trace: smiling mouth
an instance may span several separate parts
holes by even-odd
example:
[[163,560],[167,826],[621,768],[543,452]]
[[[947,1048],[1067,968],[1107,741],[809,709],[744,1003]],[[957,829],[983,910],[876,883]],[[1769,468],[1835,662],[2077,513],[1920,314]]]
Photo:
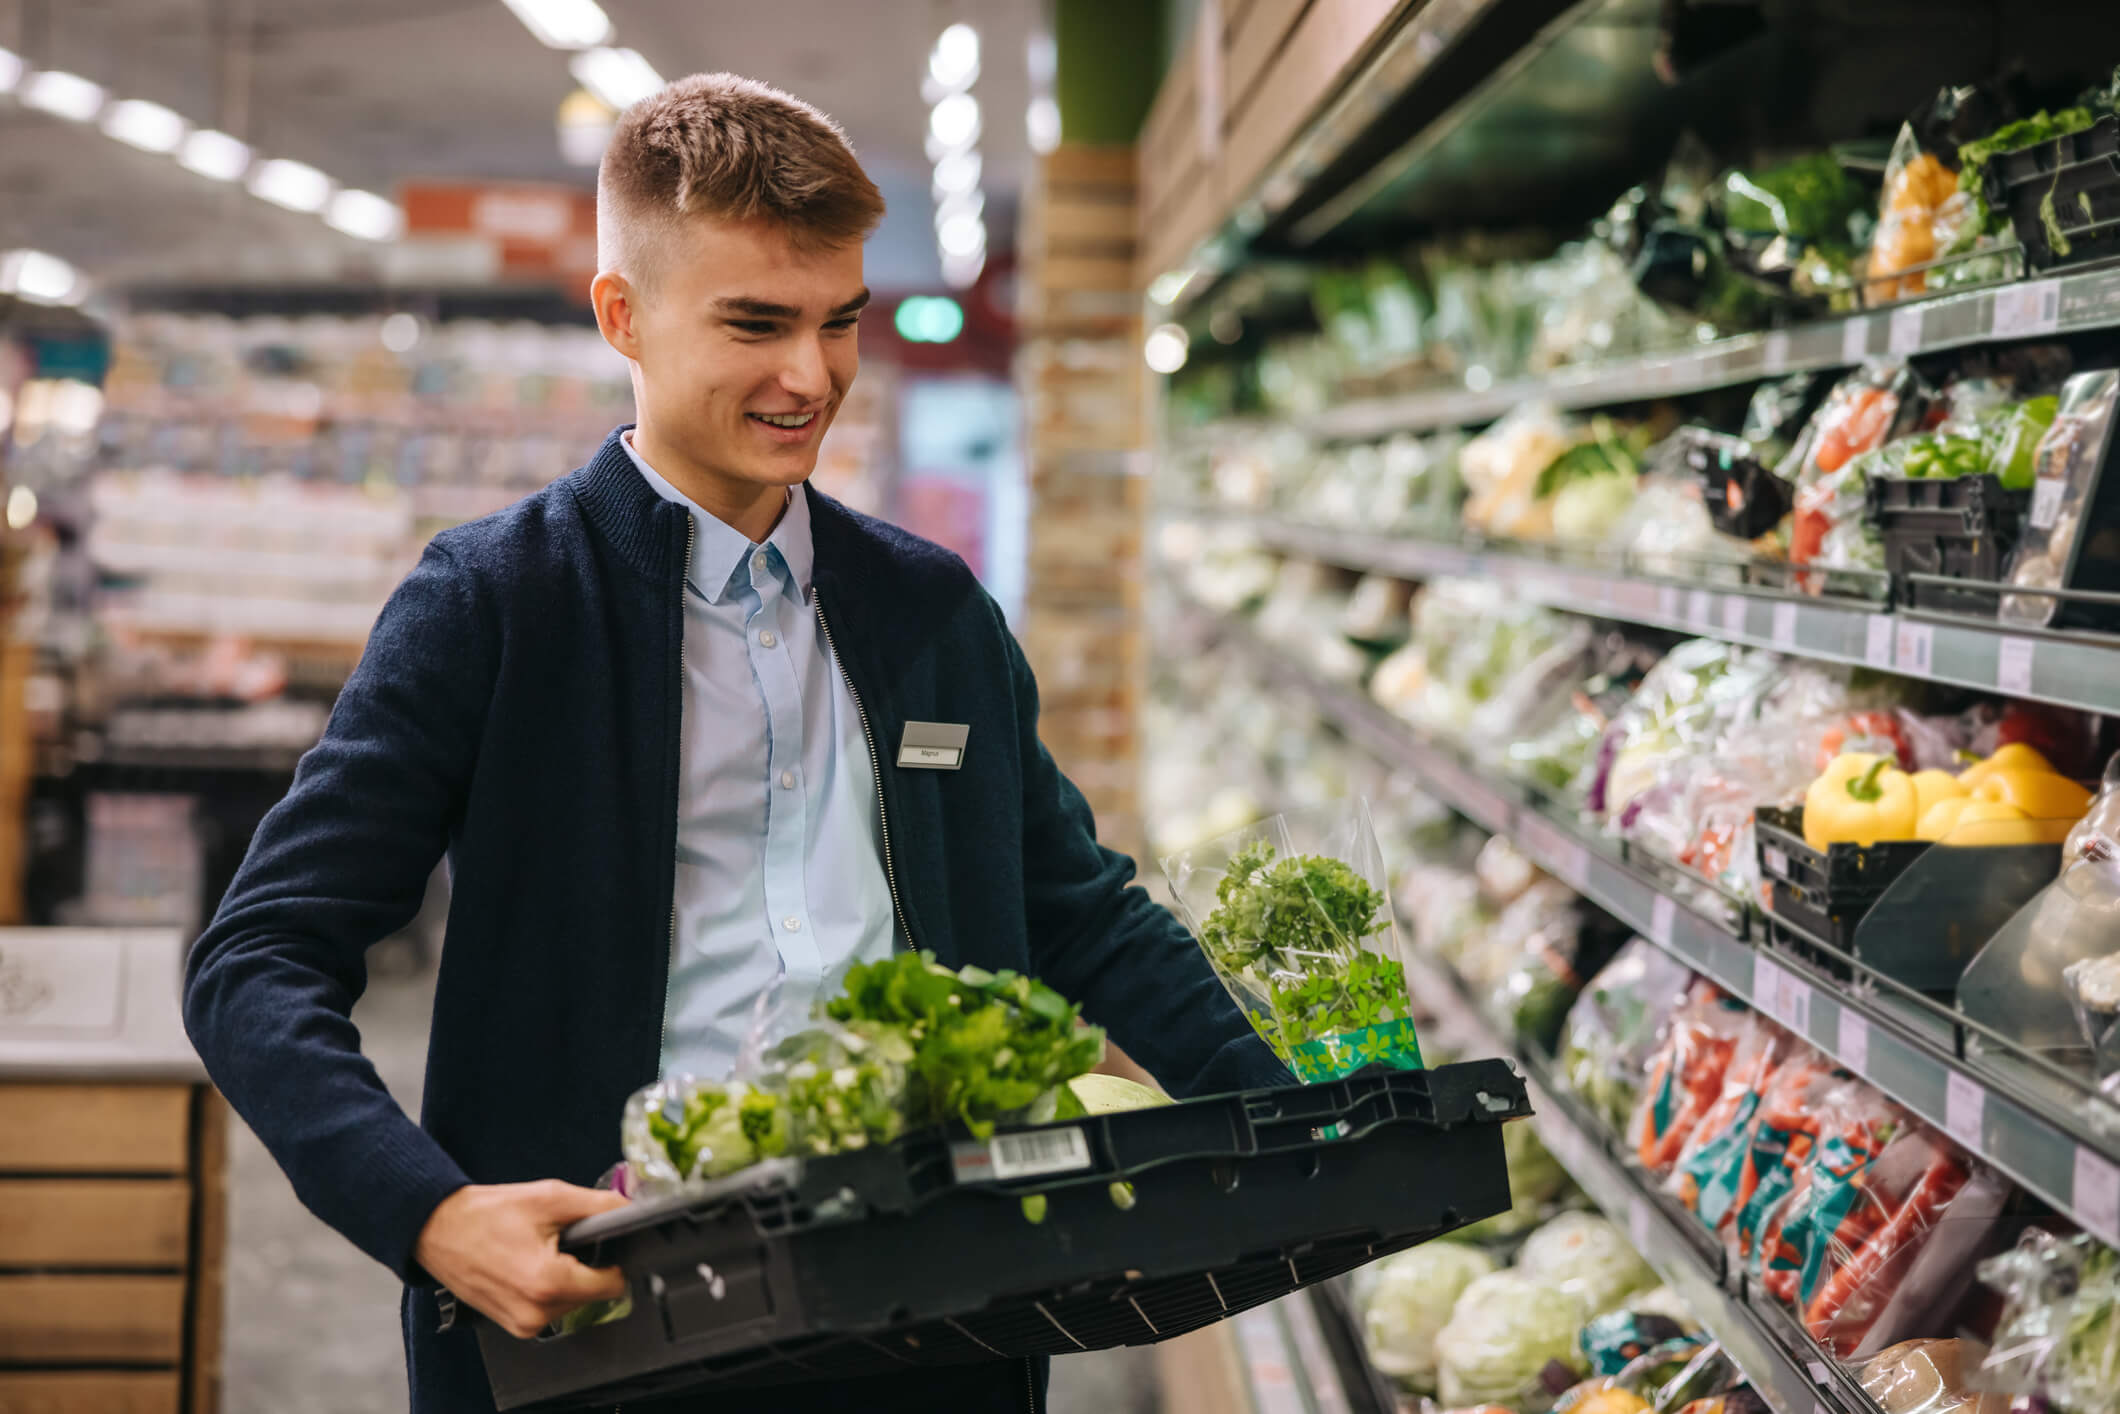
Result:
[[750,413],[746,415],[776,428],[799,429],[807,426],[814,420],[817,414],[813,412],[792,414],[772,414]]

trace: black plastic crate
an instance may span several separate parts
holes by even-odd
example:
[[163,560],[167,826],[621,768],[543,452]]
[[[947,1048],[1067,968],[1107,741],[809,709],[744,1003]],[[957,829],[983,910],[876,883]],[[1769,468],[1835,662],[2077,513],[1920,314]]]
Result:
[[1716,528],[1726,534],[1748,541],[1772,530],[1793,509],[1793,487],[1760,462],[1744,440],[1704,429],[1687,427],[1674,434],[1682,461],[1700,480],[1705,505]]
[[[1992,473],[1956,478],[1873,478],[1869,484],[1869,514],[1885,545],[1887,566],[1907,603],[1918,608],[1990,618],[1997,614],[2002,590],[1989,587],[2005,580],[2030,502],[2030,491],[2008,491]],[[1906,575],[1944,576],[1966,584],[1908,583]]]
[[2120,116],[2108,115],[2086,130],[1994,156],[1984,174],[1984,194],[1991,209],[2005,212],[2033,270],[2120,256]]
[[[520,1342],[481,1318],[475,1324],[499,1408],[564,1408],[648,1398],[708,1387],[771,1384],[1147,1343],[1181,1334],[1508,1208],[1510,1195],[1499,1122],[1530,1113],[1523,1080],[1497,1059],[1417,1072],[1375,1069],[1332,1083],[1234,1094],[997,1135],[990,1145],[931,1131],[865,1152],[759,1165],[685,1198],[640,1204],[575,1225],[561,1244],[588,1264],[623,1268],[634,1308],[625,1318],[573,1334]],[[1043,1222],[1028,1221],[1021,1198],[1036,1192],[1047,1200]],[[1130,1184],[1132,1207],[1121,1210],[1110,1186]]]
[[1755,832],[1762,878],[1768,886],[1768,912],[1843,950],[1852,951],[1857,927],[1872,905],[1931,847],[1927,841],[1882,842],[1872,845],[1832,844],[1824,852],[1813,848],[1803,838],[1802,809],[1762,806],[1755,811]]

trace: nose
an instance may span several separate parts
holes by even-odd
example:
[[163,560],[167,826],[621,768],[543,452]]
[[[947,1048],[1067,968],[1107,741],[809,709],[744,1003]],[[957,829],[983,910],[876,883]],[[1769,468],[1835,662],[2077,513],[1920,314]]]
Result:
[[809,402],[821,400],[831,392],[832,383],[825,350],[821,336],[800,337],[791,341],[789,357],[779,380],[790,394]]

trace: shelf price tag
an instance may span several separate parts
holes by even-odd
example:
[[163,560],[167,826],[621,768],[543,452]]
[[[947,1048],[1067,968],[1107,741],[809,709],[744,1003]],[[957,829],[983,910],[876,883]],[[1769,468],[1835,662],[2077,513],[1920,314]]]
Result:
[[1650,1203],[1644,1197],[1636,1196],[1630,1199],[1628,1216],[1629,1234],[1633,1245],[1638,1253],[1644,1252],[1649,1248],[1653,1227],[1653,1217]]
[[2058,278],[2007,285],[1997,289],[1992,296],[1991,335],[1998,339],[2026,337],[2053,332],[2059,325],[2061,284]]
[[2041,477],[2035,485],[2029,515],[2031,525],[2036,529],[2051,530],[2058,521],[2065,494],[2065,480],[2060,477]]
[[1696,629],[1704,633],[1711,631],[1713,615],[1713,595],[1707,590],[1695,589],[1688,592],[1686,616],[1689,623]]
[[1665,585],[1657,587],[1657,614],[1660,619],[1667,622],[1676,621],[1681,617],[1683,592],[1676,586]]
[[1984,1154],[1984,1113],[1986,1092],[1975,1080],[1953,1069],[1947,1073],[1945,1115],[1945,1129],[1949,1135],[1975,1154]]
[[1727,635],[1742,635],[1746,633],[1749,602],[1743,595],[1730,594],[1725,596],[1722,608],[1722,618],[1723,632]]
[[1772,640],[1774,647],[1782,649],[1792,649],[1796,646],[1797,626],[1797,605],[1792,602],[1778,602],[1774,605],[1772,617]]
[[1841,349],[1843,363],[1854,364],[1862,362],[1867,355],[1870,319],[1858,316],[1847,320],[1843,325]]
[[2072,1205],[2075,1215],[2084,1227],[2109,1244],[2120,1243],[2120,1168],[2096,1152],[2079,1144],[2075,1154]]
[[1933,625],[1903,620],[1897,626],[1895,650],[1895,668],[1900,672],[1925,676],[1932,671],[1933,637]]
[[1786,371],[1789,359],[1790,337],[1786,331],[1774,331],[1767,335],[1764,342],[1762,358],[1763,371],[1770,376],[1778,375]]
[[1868,1075],[1870,1030],[1867,1019],[1843,1004],[1838,1021],[1838,1057],[1848,1069],[1860,1075]]
[[2032,640],[2006,636],[1998,643],[1996,681],[1998,691],[2015,696],[2028,696],[2032,691],[2035,644]]
[[1781,1003],[1782,969],[1764,953],[1757,953],[1754,958],[1753,970],[1752,1003],[1754,1009],[1770,1017],[1778,1018]]
[[1676,907],[1674,900],[1667,895],[1658,894],[1653,901],[1651,911],[1650,934],[1652,941],[1667,948],[1672,944]]
[[1923,311],[1919,306],[1895,309],[1890,316],[1889,333],[1889,352],[1895,355],[1908,355],[1917,352],[1922,345]]
[[1869,667],[1889,671],[1894,665],[1894,621],[1888,614],[1873,613],[1867,615],[1864,660]]

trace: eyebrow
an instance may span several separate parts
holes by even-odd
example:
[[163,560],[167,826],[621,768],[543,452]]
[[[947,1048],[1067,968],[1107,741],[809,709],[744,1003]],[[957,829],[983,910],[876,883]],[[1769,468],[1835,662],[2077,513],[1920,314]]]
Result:
[[[715,309],[721,315],[753,318],[790,320],[800,317],[802,311],[796,307],[751,297],[737,296],[722,299],[716,302]],[[834,319],[854,313],[865,307],[871,300],[871,292],[865,288],[856,296],[829,311],[827,318]]]

